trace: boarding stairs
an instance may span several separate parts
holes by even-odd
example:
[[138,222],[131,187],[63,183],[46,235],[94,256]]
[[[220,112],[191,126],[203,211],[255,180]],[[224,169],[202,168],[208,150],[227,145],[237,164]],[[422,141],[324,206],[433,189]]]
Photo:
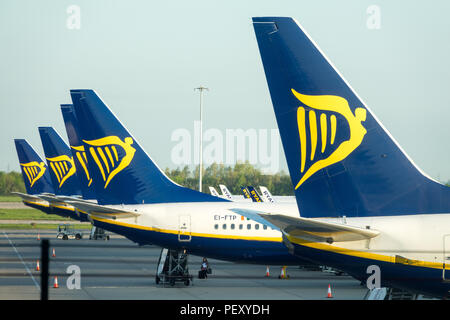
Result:
[[157,269],[157,273],[155,278],[156,284],[160,283],[164,285],[169,284],[170,286],[174,286],[176,282],[183,282],[187,286],[191,283],[193,286],[193,277],[189,274],[188,263],[188,254],[184,251],[182,252],[175,250],[164,248],[161,251],[158,263]]

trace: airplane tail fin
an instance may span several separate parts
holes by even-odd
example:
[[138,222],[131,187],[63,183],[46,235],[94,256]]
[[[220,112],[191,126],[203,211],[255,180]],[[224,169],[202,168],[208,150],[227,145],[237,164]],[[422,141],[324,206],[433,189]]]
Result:
[[24,139],[14,139],[15,144],[23,177],[27,193],[33,195],[44,193],[54,193],[54,189],[52,185],[50,176],[45,163],[28,142]]
[[226,200],[183,187],[175,183],[166,176],[145,152],[134,137],[127,130],[112,112],[93,90],[70,90],[80,133],[86,152],[89,171],[92,175],[95,192],[99,204],[131,204],[185,202],[217,202]]
[[220,197],[220,196],[215,188],[211,186],[209,186],[209,188],[211,195],[218,197]]
[[69,104],[61,104],[61,110],[65,125],[71,151],[77,172],[78,179],[83,199],[96,199],[95,192],[92,183],[92,178],[89,172],[87,164],[87,158],[83,143],[78,136],[78,121],[77,121],[73,105]]
[[426,176],[411,160],[299,24],[291,18],[281,17],[253,17],[253,24],[278,125],[301,217],[374,216],[450,212],[450,189]]
[[245,186],[242,186],[240,187],[242,192],[245,199],[252,199],[252,201],[253,201],[248,190]]
[[221,190],[223,196],[224,195],[227,199],[231,200],[232,198],[232,196],[230,192],[226,186],[222,184],[219,185],[219,186]]
[[268,188],[264,186],[260,186],[261,195],[265,202],[269,202],[273,203],[275,202],[272,195],[268,189]]
[[248,189],[251,198],[253,202],[263,202],[260,196],[253,186],[247,186],[247,191]]
[[39,132],[41,139],[50,174],[53,184],[55,190],[55,194],[60,195],[81,195],[79,183],[76,172],[76,168],[74,162],[69,146],[64,141],[54,128],[50,127],[39,127]]

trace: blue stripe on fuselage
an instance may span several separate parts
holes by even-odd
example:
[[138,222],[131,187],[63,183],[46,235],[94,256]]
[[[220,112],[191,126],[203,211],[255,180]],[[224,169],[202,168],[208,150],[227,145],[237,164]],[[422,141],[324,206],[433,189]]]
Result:
[[442,279],[442,269],[417,266],[388,262],[372,259],[364,258],[313,248],[293,243],[294,249],[293,255],[307,259],[310,259],[320,265],[326,265],[345,272],[357,279],[365,282],[372,273],[367,273],[367,267],[371,265],[377,265],[380,269],[381,287],[391,287],[400,288],[411,292],[415,292],[423,294],[426,293],[431,296],[443,298],[448,296],[450,288],[450,282],[444,282]]

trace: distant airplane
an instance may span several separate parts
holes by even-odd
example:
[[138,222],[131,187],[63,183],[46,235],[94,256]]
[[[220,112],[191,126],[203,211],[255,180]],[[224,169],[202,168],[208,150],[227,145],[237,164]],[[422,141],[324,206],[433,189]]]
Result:
[[55,191],[55,195],[40,195],[41,198],[48,201],[52,206],[62,208],[67,211],[71,211],[75,219],[82,221],[88,221],[88,216],[84,213],[77,210],[72,206],[64,202],[65,197],[81,197],[82,193],[76,167],[74,161],[70,147],[66,143],[56,131],[53,127],[39,127],[39,132],[48,166],[53,185]]
[[251,198],[253,202],[263,202],[263,200],[262,199],[253,186],[247,186],[247,189]]
[[248,190],[247,187],[243,186],[240,187],[242,192],[245,199],[249,199],[253,201],[253,199],[252,199]]
[[219,186],[221,190],[223,196],[224,195],[227,199],[232,200],[232,196],[228,189],[225,185],[221,184]]
[[61,104],[60,106],[70,147],[76,170],[83,199],[92,200],[92,202],[96,202],[96,197],[92,182],[92,178],[88,169],[86,152],[84,148],[83,142],[79,140],[76,134],[78,127],[78,121],[75,114],[73,105],[69,104]]
[[210,186],[209,187],[209,188],[211,195],[218,197],[220,197],[219,193],[217,191],[214,187]]
[[450,188],[431,179],[417,167],[359,97],[302,27],[293,18],[275,17],[252,18],[255,32],[297,202],[301,216],[284,215],[267,209],[251,210],[232,210],[262,223],[266,222],[278,226],[284,234],[284,242],[296,256],[309,259],[320,265],[326,265],[345,272],[373,287],[379,281],[379,286],[399,288],[410,292],[449,299],[450,281]]
[[27,194],[16,192],[12,193],[21,197],[24,204],[42,211],[48,214],[56,214],[65,217],[69,217],[74,219],[78,218],[73,208],[71,210],[61,203],[53,204],[42,198],[43,197],[55,195],[55,190],[52,184],[50,174],[47,166],[42,159],[25,139],[14,139],[24,182],[26,188]]
[[260,186],[261,196],[265,202],[271,202],[271,203],[275,202],[273,197],[269,191],[265,186]]

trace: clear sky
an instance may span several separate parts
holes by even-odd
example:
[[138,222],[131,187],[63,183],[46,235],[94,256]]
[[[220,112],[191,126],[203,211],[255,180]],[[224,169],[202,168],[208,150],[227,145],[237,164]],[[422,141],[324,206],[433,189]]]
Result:
[[[274,1],[210,1],[137,1],[89,0],[85,1],[49,0],[40,1],[2,0],[0,4],[0,170],[19,170],[13,138],[26,138],[42,155],[42,149],[37,127],[51,125],[66,139],[59,103],[70,103],[69,89],[88,88],[96,90],[160,167],[176,168],[170,156],[176,142],[170,140],[172,133],[181,127],[194,132],[194,121],[198,119],[198,94],[193,88],[203,84],[211,89],[205,95],[204,129],[215,128],[225,133],[227,129],[273,129],[277,127],[251,21],[252,16],[291,16],[298,20],[417,165],[432,177],[441,181],[450,181],[450,97],[450,34],[450,1],[368,1],[364,0]],[[67,25],[73,13],[67,11],[72,4],[80,9],[80,29],[72,29]],[[280,169],[287,170],[280,143]],[[380,11],[376,18],[368,8],[375,4]],[[379,28],[373,28],[374,17]]]

